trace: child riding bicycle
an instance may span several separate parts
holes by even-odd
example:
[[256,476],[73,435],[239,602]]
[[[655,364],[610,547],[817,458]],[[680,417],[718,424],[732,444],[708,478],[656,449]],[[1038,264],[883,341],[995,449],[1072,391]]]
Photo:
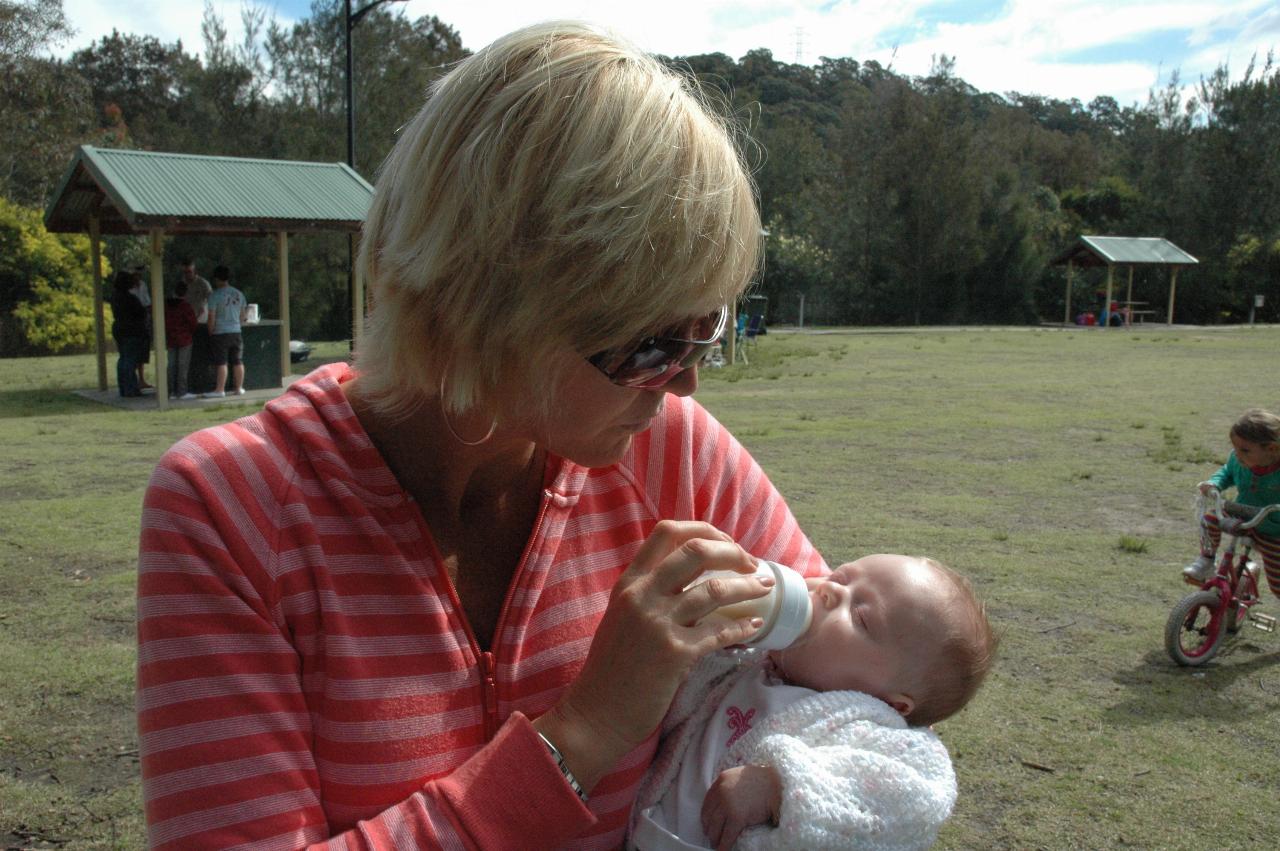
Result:
[[[1280,416],[1261,409],[1247,410],[1232,426],[1228,435],[1234,449],[1225,464],[1208,480],[1199,485],[1203,496],[1235,486],[1237,492],[1234,501],[1244,505],[1260,507],[1280,502]],[[1275,595],[1280,596],[1280,516],[1272,515],[1252,531],[1255,551],[1260,555],[1270,588]],[[1183,576],[1190,582],[1201,583],[1213,576],[1215,555],[1221,539],[1221,529],[1218,516],[1209,508],[1203,512],[1201,520],[1200,556],[1183,570]]]

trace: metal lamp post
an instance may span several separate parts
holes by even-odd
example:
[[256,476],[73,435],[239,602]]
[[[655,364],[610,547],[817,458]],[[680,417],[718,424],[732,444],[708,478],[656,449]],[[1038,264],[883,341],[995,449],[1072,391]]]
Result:
[[[345,99],[347,126],[347,164],[355,171],[355,114],[353,90],[353,65],[352,30],[370,11],[386,2],[405,2],[405,0],[373,0],[360,8],[353,13],[351,0],[344,0],[345,58]],[[354,320],[356,308],[354,293],[354,268],[355,236],[351,233],[348,238],[348,298],[351,316]],[[353,348],[355,340],[353,336],[351,342]]]
[[352,32],[355,27],[370,11],[386,2],[405,2],[405,0],[373,0],[352,13],[352,0],[344,0],[345,18],[345,56],[346,60],[345,93],[347,124],[347,164],[355,169],[355,119],[353,89],[353,65]]

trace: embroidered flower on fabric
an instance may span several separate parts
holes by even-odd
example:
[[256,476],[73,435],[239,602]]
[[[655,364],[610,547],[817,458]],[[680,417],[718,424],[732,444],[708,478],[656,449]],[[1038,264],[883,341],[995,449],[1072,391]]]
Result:
[[733,731],[725,746],[730,747],[751,729],[751,723],[757,711],[753,708],[744,713],[739,708],[730,706],[726,711],[728,718],[728,726]]

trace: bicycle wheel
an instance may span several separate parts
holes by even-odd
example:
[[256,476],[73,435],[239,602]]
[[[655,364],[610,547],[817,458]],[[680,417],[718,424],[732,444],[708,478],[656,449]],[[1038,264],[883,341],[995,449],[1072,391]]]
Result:
[[1171,658],[1179,665],[1192,666],[1204,664],[1214,656],[1220,647],[1224,634],[1225,608],[1218,593],[1210,591],[1197,591],[1183,598],[1172,610],[1165,628],[1165,647]]

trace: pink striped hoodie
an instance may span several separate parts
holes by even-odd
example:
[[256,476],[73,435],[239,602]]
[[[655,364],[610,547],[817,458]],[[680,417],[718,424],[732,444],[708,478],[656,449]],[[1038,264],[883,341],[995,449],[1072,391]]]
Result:
[[489,653],[480,651],[420,513],[369,440],[339,388],[353,373],[343,364],[314,371],[256,415],[196,433],[174,446],[159,463],[146,493],[141,534],[138,603],[138,716],[146,813],[151,847],[170,849],[430,849],[618,848],[637,786],[654,753],[653,738],[622,761],[593,791],[588,809],[569,788],[528,721],[549,709],[580,670],[613,584],[660,518],[701,519],[719,526],[751,552],[815,574],[827,569],[756,462],[706,411],[690,399],[668,398],[663,413],[615,466],[593,470],[551,457],[539,516],[512,582]]

